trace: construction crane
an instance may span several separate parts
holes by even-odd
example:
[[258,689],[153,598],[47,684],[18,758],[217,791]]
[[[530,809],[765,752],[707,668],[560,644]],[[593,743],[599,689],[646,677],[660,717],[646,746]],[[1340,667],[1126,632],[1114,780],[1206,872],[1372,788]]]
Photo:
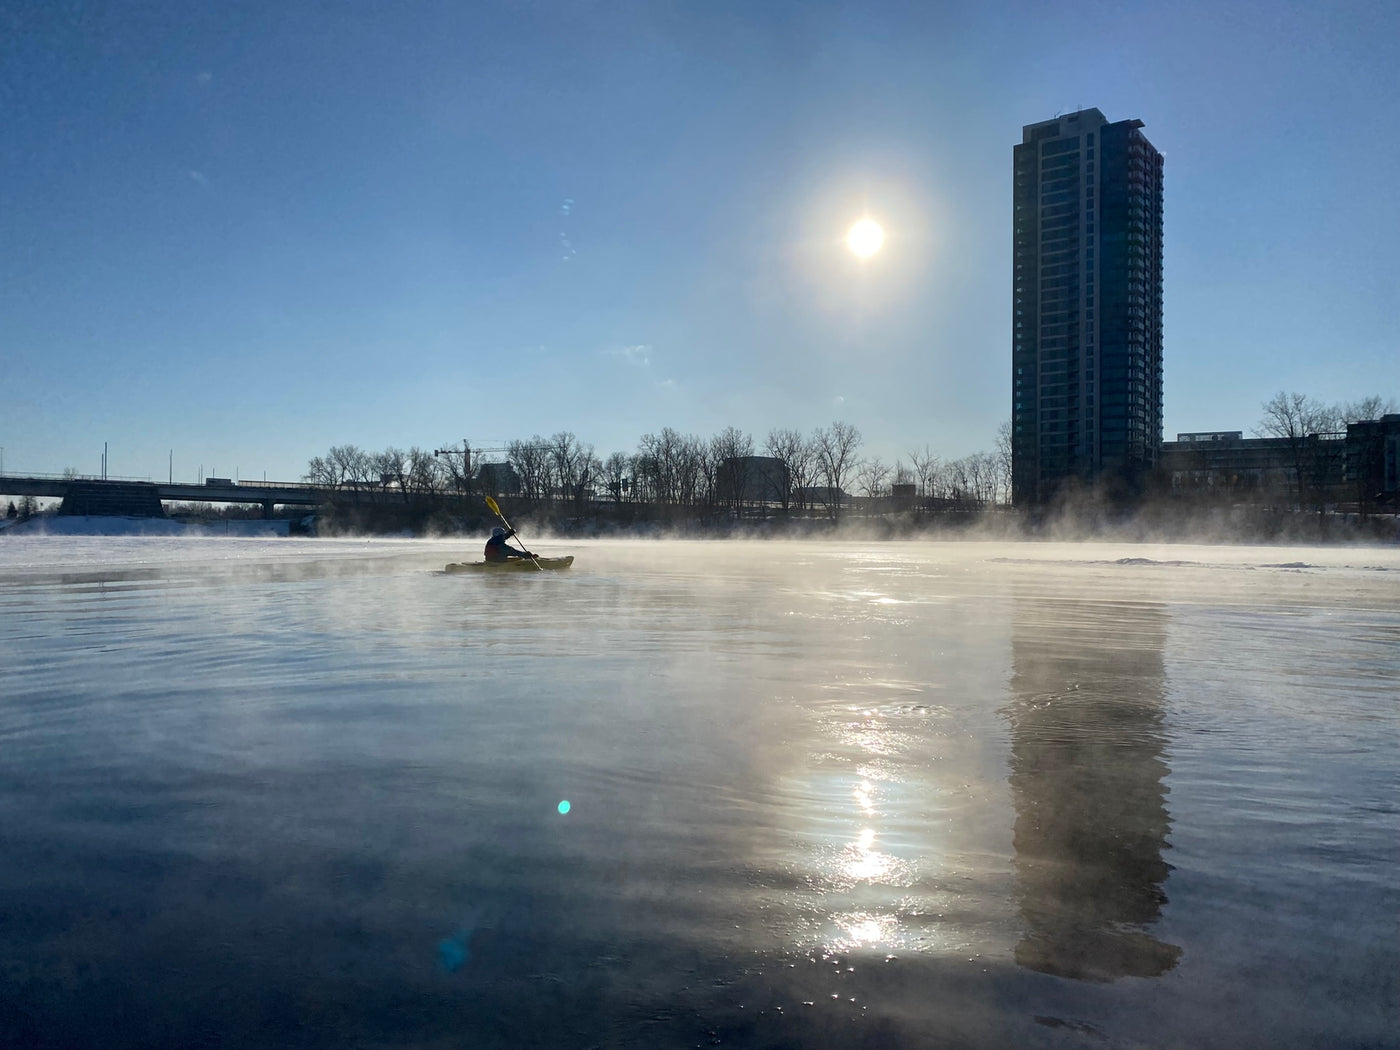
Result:
[[503,454],[518,450],[535,451],[546,451],[554,447],[550,445],[530,445],[488,448],[472,448],[466,438],[460,448],[443,448],[433,450],[434,456],[462,456],[463,470],[460,481],[464,495],[471,491],[471,480],[474,472],[473,465],[473,456],[476,456],[475,465],[480,467],[480,456],[487,454]]

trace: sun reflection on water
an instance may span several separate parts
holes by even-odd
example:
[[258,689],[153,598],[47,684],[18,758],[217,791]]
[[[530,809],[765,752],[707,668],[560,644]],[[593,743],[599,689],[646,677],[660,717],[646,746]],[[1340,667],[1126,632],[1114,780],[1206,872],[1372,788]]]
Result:
[[[810,701],[811,743],[791,789],[799,855],[793,864],[799,883],[784,894],[784,908],[804,918],[786,927],[787,942],[821,959],[961,951],[956,925],[964,909],[958,898],[963,890],[945,839],[949,816],[962,802],[947,790],[947,742],[952,731],[944,705],[930,702],[947,684],[936,678],[859,661],[817,687]],[[866,601],[872,607],[898,603],[893,596],[871,590],[832,595],[832,605]]]
[[876,833],[874,828],[863,828],[856,842],[849,845],[842,852],[843,872],[847,878],[859,882],[888,883],[907,880],[910,874],[910,866],[895,857],[874,848]]
[[902,945],[902,935],[898,916],[886,913],[853,912],[836,914],[830,918],[838,933],[829,946],[838,951],[870,950],[876,947],[897,947]]
[[874,815],[875,811],[873,788],[868,779],[863,779],[853,790],[852,794],[864,815],[869,816]]

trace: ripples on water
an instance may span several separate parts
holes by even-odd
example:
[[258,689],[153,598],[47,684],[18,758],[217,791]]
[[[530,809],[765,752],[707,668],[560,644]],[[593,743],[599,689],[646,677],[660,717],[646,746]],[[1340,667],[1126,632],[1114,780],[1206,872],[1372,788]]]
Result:
[[435,572],[463,552],[449,543],[4,539],[0,568],[0,1046],[637,1047],[1395,1045],[1397,989],[1400,554],[1383,551],[1038,546],[580,543],[570,573],[477,578]]

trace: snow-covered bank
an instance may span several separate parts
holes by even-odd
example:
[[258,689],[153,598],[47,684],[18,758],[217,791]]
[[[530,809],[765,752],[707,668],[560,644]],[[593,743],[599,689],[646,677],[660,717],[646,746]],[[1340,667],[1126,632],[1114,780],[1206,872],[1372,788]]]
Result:
[[41,515],[0,528],[0,533],[19,535],[80,536],[128,536],[249,537],[288,536],[290,522],[285,520],[237,519],[206,523],[186,523],[170,519],[130,517],[86,516],[55,516]]

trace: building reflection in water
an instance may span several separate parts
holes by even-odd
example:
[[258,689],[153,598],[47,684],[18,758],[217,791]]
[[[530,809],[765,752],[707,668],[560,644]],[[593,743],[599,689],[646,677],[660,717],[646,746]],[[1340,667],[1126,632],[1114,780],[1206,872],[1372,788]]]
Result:
[[1164,655],[1167,612],[1161,605],[1017,597],[1014,613],[1010,719],[1012,747],[1010,784],[1016,813],[1014,838],[1017,898],[1027,928],[1015,951],[1018,964],[1033,970],[1076,979],[1098,981],[1162,975],[1174,967],[1181,949],[1154,938],[1149,931],[1161,915],[1169,866],[1163,858],[1170,824],[1165,802]]

